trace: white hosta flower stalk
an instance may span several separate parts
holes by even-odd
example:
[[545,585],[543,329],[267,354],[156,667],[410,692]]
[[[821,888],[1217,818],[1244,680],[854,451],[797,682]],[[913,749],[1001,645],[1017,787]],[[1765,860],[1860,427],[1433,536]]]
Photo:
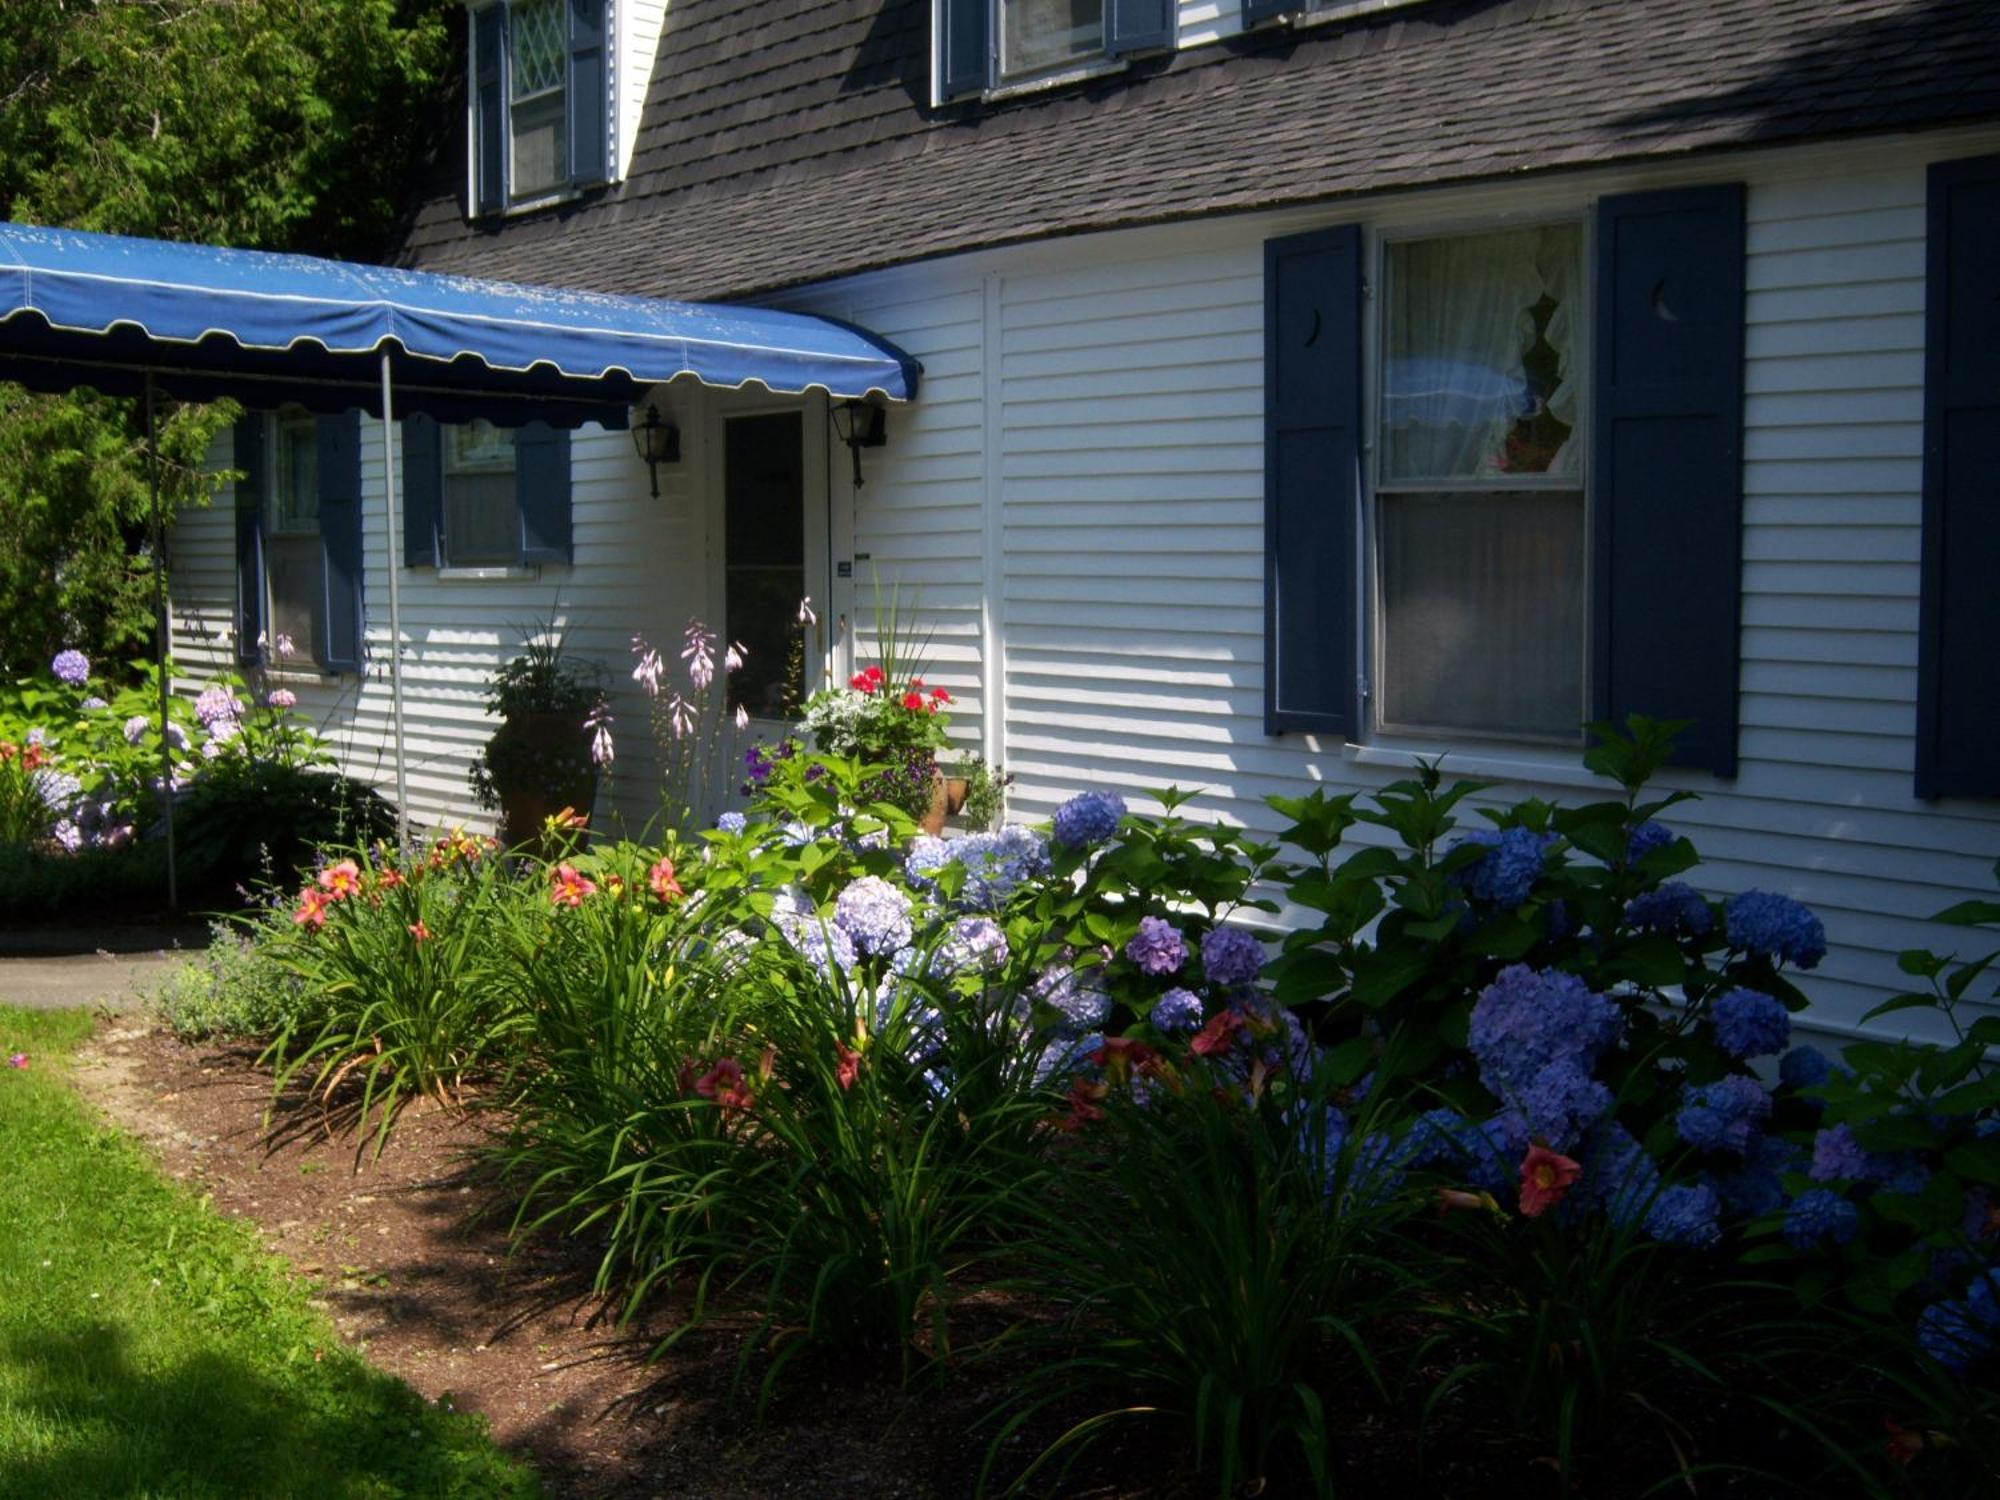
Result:
[[668,706],[668,717],[671,729],[676,738],[685,738],[693,731],[697,716],[696,706],[677,692],[672,697]]
[[726,651],[724,661],[725,671],[733,673],[741,669],[749,652],[740,642],[731,642]]
[[801,599],[797,619],[799,624],[804,626],[817,624],[817,617],[812,608],[812,598],[808,595]]
[[650,698],[659,696],[661,679],[664,672],[664,662],[657,651],[646,644],[642,637],[634,635],[632,650],[639,660],[632,673],[634,680],[640,684]]
[[681,654],[683,660],[687,662],[690,681],[698,692],[705,692],[714,679],[714,649],[717,637],[698,621],[691,621],[685,633],[686,644]]
[[734,723],[738,731],[748,729],[750,718],[747,708],[744,704],[739,703],[735,710]]

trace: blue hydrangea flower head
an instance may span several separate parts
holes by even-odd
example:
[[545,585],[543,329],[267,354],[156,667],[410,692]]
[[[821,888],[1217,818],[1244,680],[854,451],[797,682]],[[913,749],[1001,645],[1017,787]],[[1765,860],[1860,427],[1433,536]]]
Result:
[[1713,1004],[1710,1017],[1718,1041],[1724,1050],[1740,1059],[1776,1054],[1785,1050],[1790,1034],[1790,1016],[1784,1004],[1773,996],[1746,988],[1736,988],[1722,995]]
[[1044,972],[1029,989],[1032,999],[1053,1008],[1059,1015],[1058,1030],[1073,1035],[1098,1030],[1110,1016],[1111,1004],[1108,996],[1067,964],[1059,964]]
[[1544,872],[1546,850],[1556,842],[1556,834],[1539,834],[1528,828],[1514,828],[1476,831],[1455,842],[1452,849],[1476,846],[1489,851],[1481,860],[1451,874],[1451,881],[1467,891],[1475,901],[1500,910],[1512,910],[1526,903]]
[[1126,812],[1126,805],[1119,795],[1100,791],[1091,791],[1077,795],[1061,805],[1054,814],[1054,836],[1057,843],[1076,849],[1089,848],[1112,837]]
[[1248,932],[1230,928],[1216,928],[1201,943],[1201,958],[1204,972],[1210,984],[1226,990],[1255,984],[1261,975],[1265,956],[1262,942]]
[[1198,1031],[1204,1022],[1204,1009],[1201,999],[1188,989],[1176,987],[1169,990],[1159,998],[1149,1016],[1151,1023],[1160,1031],[1170,1034]]
[[1694,1249],[1712,1248],[1721,1241],[1720,1215],[1721,1204],[1716,1192],[1707,1184],[1683,1184],[1668,1187],[1659,1193],[1645,1217],[1644,1228],[1650,1237],[1663,1243]]
[[1627,904],[1624,916],[1625,924],[1637,930],[1674,935],[1704,936],[1713,928],[1713,913],[1707,901],[1691,887],[1682,882],[1670,881],[1636,896]]
[[1511,1100],[1526,1117],[1533,1135],[1557,1151],[1568,1152],[1587,1128],[1610,1112],[1615,1101],[1607,1086],[1591,1077],[1571,1058],[1560,1058],[1544,1067],[1525,1090]]
[[1790,897],[1752,889],[1730,899],[1726,914],[1728,940],[1735,948],[1776,961],[1788,961],[1800,969],[1813,969],[1824,956],[1827,945],[1823,924],[1810,910]]
[[1924,1351],[1953,1374],[1964,1376],[1995,1350],[1995,1335],[1992,1320],[1979,1317],[1971,1299],[1936,1302],[1926,1307],[1918,1317],[1917,1338]]
[[71,686],[81,686],[88,681],[91,669],[90,660],[81,652],[72,648],[58,652],[51,662],[51,673],[60,681]]
[[1676,1117],[1677,1130],[1683,1140],[1700,1149],[1722,1151],[1742,1156],[1750,1151],[1761,1125],[1771,1114],[1771,1098],[1756,1079],[1734,1073],[1711,1084],[1684,1089],[1682,1106]]
[[133,715],[125,720],[123,727],[123,734],[128,744],[136,746],[144,741],[151,728],[152,720],[144,715]]
[[79,705],[81,709],[87,711],[100,711],[109,707],[107,700],[95,695],[91,695],[84,698]]
[[1615,1225],[1629,1227],[1651,1208],[1660,1190],[1660,1175],[1656,1164],[1629,1130],[1615,1119],[1606,1118],[1592,1128],[1574,1156],[1583,1166],[1584,1174],[1560,1207],[1579,1219],[1592,1211],[1602,1211]]
[[1802,1154],[1797,1147],[1777,1136],[1762,1135],[1753,1142],[1742,1167],[1733,1171],[1712,1174],[1707,1180],[1714,1186],[1725,1208],[1733,1217],[1753,1218],[1776,1212],[1786,1202],[1782,1174],[1798,1168]]
[[1482,1082],[1499,1098],[1513,1103],[1551,1063],[1567,1060],[1587,1074],[1604,1050],[1615,1043],[1623,1030],[1623,1014],[1615,1002],[1594,992],[1577,976],[1558,970],[1537,971],[1519,964],[1503,969],[1477,1000],[1470,1021],[1470,1048],[1479,1065]]
[[1148,916],[1140,919],[1138,933],[1126,944],[1125,953],[1146,975],[1160,976],[1178,972],[1187,960],[1188,951],[1184,938],[1180,931],[1163,918]]
[[746,827],[747,821],[745,814],[739,811],[730,811],[720,814],[716,826],[718,830],[732,835],[742,833]]
[[1647,820],[1631,831],[1628,837],[1627,862],[1636,862],[1651,853],[1672,843],[1676,837],[1670,829],[1655,820]]
[[1860,1145],[1849,1126],[1841,1124],[1818,1130],[1814,1139],[1809,1175],[1814,1181],[1829,1182],[1846,1180],[1867,1181],[1877,1176],[1882,1166],[1881,1159]]
[[1475,1149],[1483,1147],[1483,1138],[1478,1137],[1478,1127],[1450,1107],[1438,1107],[1426,1112],[1414,1122],[1405,1138],[1403,1158],[1412,1169],[1459,1164]]
[[858,878],[840,892],[835,905],[834,924],[848,935],[861,952],[879,956],[889,955],[911,943],[913,934],[910,899],[904,892],[880,877],[870,875]]
[[1779,1070],[1781,1082],[1789,1088],[1800,1089],[1813,1086],[1825,1081],[1831,1073],[1831,1064],[1822,1052],[1810,1045],[1802,1045],[1789,1050],[1780,1061]]
[[954,972],[995,970],[1005,966],[1010,955],[1010,947],[1005,932],[990,918],[983,916],[967,916],[957,920],[939,953]]
[[1794,1200],[1785,1217],[1783,1232],[1785,1239],[1796,1248],[1808,1249],[1830,1240],[1835,1245],[1843,1245],[1851,1241],[1859,1227],[1859,1212],[1856,1206],[1831,1190],[1821,1188],[1807,1191]]

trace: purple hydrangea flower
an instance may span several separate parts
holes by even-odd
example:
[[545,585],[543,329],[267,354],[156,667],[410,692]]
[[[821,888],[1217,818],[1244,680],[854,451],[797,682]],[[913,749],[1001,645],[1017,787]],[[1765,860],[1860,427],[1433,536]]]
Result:
[[1032,1000],[1053,1008],[1060,1016],[1059,1029],[1069,1035],[1091,1032],[1101,1027],[1110,1014],[1111,1001],[1104,991],[1089,983],[1071,965],[1061,964],[1044,972],[1029,989]]
[[1712,1248],[1721,1241],[1720,1214],[1722,1205],[1715,1191],[1705,1184],[1682,1184],[1668,1187],[1659,1193],[1645,1217],[1644,1228],[1650,1237],[1663,1243],[1694,1249]]
[[1601,1211],[1619,1227],[1631,1227],[1652,1207],[1660,1191],[1660,1177],[1657,1165],[1627,1128],[1615,1119],[1605,1119],[1591,1130],[1574,1156],[1583,1164],[1584,1174],[1561,1207],[1579,1216],[1592,1211]]
[[1479,1064],[1482,1082],[1497,1096],[1510,1101],[1531,1087],[1540,1073],[1553,1062],[1568,1060],[1587,1073],[1603,1050],[1615,1042],[1623,1029],[1623,1014],[1614,1002],[1591,991],[1579,977],[1559,970],[1535,971],[1522,964],[1505,968],[1481,994],[1470,1019],[1470,1047]]
[[1653,820],[1647,820],[1631,831],[1628,838],[1627,861],[1635,863],[1649,854],[1672,843],[1676,836],[1665,825]]
[[1828,1240],[1839,1246],[1851,1241],[1859,1227],[1859,1211],[1854,1205],[1829,1189],[1812,1189],[1800,1195],[1787,1211],[1783,1229],[1784,1238],[1797,1249],[1808,1249]]
[[1884,1160],[1860,1145],[1848,1125],[1840,1124],[1819,1130],[1814,1139],[1809,1175],[1814,1181],[1825,1182],[1848,1180],[1863,1181],[1873,1179],[1883,1168]]
[[939,952],[952,972],[999,969],[1007,963],[1010,951],[1006,933],[990,918],[982,916],[969,916],[958,919]]
[[1754,890],[1743,892],[1730,900],[1727,909],[1727,935],[1733,947],[1775,960],[1789,961],[1800,969],[1813,969],[1824,956],[1827,946],[1823,924],[1808,908],[1788,897],[1774,893]]
[[1178,987],[1169,990],[1159,998],[1149,1016],[1151,1023],[1161,1031],[1169,1034],[1196,1031],[1204,1024],[1204,1009],[1201,999],[1190,990]]
[[123,734],[128,743],[135,746],[142,744],[151,729],[151,722],[147,716],[135,715],[128,718],[123,724]]
[[1255,984],[1261,974],[1265,956],[1262,942],[1248,932],[1229,928],[1216,928],[1202,942],[1201,955],[1203,970],[1210,984],[1224,988],[1235,988]]
[[1809,1045],[1802,1045],[1792,1049],[1784,1055],[1779,1066],[1780,1079],[1785,1086],[1795,1089],[1810,1087],[1825,1081],[1831,1072],[1831,1065],[1823,1053]]
[[747,825],[746,815],[740,811],[726,811],[717,818],[716,827],[719,831],[733,835],[742,833]]
[[296,693],[287,688],[277,688],[268,693],[266,700],[268,706],[275,709],[288,710],[296,707],[298,701]]
[[905,877],[920,890],[935,890],[938,875],[955,861],[966,870],[957,897],[958,905],[977,911],[997,911],[1025,884],[1047,873],[1050,863],[1047,843],[1040,834],[1019,825],[1009,825],[995,832],[976,834],[950,840],[923,834],[912,840],[904,862]]
[[1480,861],[1452,874],[1451,882],[1467,890],[1474,900],[1496,908],[1510,910],[1525,904],[1543,873],[1546,850],[1556,842],[1556,836],[1518,827],[1474,832],[1454,844],[1452,848],[1483,847],[1489,851]]
[[1141,918],[1138,932],[1125,946],[1125,954],[1147,975],[1160,976],[1178,972],[1186,962],[1188,950],[1182,933],[1163,918],[1149,916]]
[[1790,1018],[1786,1007],[1773,996],[1746,988],[1737,988],[1722,995],[1712,1004],[1711,1019],[1718,1041],[1725,1051],[1740,1059],[1776,1054],[1784,1050],[1789,1040]]
[[1713,927],[1713,913],[1707,901],[1691,887],[1682,882],[1670,881],[1634,897],[1627,905],[1624,918],[1627,925],[1641,931],[1705,936]]
[[239,716],[241,705],[228,687],[219,683],[214,683],[203,689],[195,701],[195,712],[198,719],[212,730],[215,724],[224,720],[233,720]]
[[1742,1156],[1750,1150],[1760,1124],[1770,1116],[1771,1099],[1756,1079],[1736,1073],[1708,1085],[1685,1089],[1683,1104],[1675,1119],[1680,1138],[1701,1149],[1723,1151]]
[[1586,1129],[1611,1111],[1614,1101],[1608,1087],[1589,1077],[1573,1058],[1560,1058],[1544,1067],[1529,1086],[1510,1101],[1526,1116],[1533,1134],[1557,1151],[1569,1151]]
[[96,695],[89,695],[84,698],[79,705],[82,710],[95,712],[103,710],[109,707],[108,701]]
[[51,672],[60,681],[71,686],[81,686],[89,680],[91,665],[87,657],[81,652],[72,648],[59,652],[51,661]]
[[877,876],[862,876],[841,891],[836,901],[834,923],[850,937],[861,952],[879,956],[891,954],[910,943],[913,935],[910,899],[902,890]]
[[1796,1168],[1802,1155],[1799,1149],[1780,1137],[1766,1135],[1757,1137],[1746,1154],[1743,1166],[1735,1171],[1714,1174],[1708,1179],[1715,1188],[1724,1206],[1732,1215],[1749,1218],[1759,1217],[1776,1211],[1786,1202],[1781,1174]]
[[1089,791],[1072,798],[1059,807],[1054,816],[1054,837],[1056,842],[1070,848],[1088,848],[1112,837],[1126,812],[1124,800],[1115,794],[1099,791]]

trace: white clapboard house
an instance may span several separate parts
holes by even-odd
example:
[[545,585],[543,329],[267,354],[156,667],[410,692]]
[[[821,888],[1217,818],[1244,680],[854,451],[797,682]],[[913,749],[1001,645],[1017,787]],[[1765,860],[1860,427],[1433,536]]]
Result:
[[[462,122],[414,199],[396,263],[541,285],[774,305],[856,323],[922,362],[916,400],[886,412],[881,445],[850,449],[827,399],[665,384],[648,399],[679,435],[679,457],[649,472],[627,431],[533,432],[405,423],[401,598],[412,814],[423,822],[474,818],[464,773],[488,735],[483,680],[558,597],[575,647],[614,673],[620,754],[598,814],[641,820],[656,807],[629,647],[636,631],[666,646],[694,616],[753,648],[747,691],[768,692],[801,595],[815,602],[805,667],[813,683],[867,660],[872,577],[918,598],[964,742],[1014,773],[1009,816],[1034,820],[1080,788],[1202,787],[1210,813],[1268,829],[1267,794],[1382,786],[1426,757],[1503,784],[1496,796],[1590,797],[1580,725],[1633,710],[1698,721],[1670,783],[1701,794],[1673,818],[1699,844],[1714,889],[1779,888],[1818,908],[1835,944],[1813,987],[1827,1017],[1853,1018],[1897,982],[1896,952],[1941,937],[1923,918],[1992,884],[2000,806],[2000,5],[1918,0],[489,0],[468,8]],[[243,438],[255,471],[238,498],[184,518],[172,547],[177,659],[193,673],[236,666],[260,627],[289,628],[300,656],[283,670],[355,771],[389,784],[388,575],[377,444],[350,445],[365,528],[359,568],[333,561],[291,495],[315,429],[271,415]]]

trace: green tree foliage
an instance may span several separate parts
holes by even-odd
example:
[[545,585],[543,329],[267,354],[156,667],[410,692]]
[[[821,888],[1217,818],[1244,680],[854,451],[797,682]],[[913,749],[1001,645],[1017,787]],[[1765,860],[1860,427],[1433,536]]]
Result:
[[[0,7],[0,207],[9,219],[109,232],[370,259],[386,249],[412,171],[440,133],[437,83],[450,69],[452,0],[6,0]],[[113,660],[151,638],[152,606],[143,425],[136,403],[84,393],[39,396],[0,386],[0,672],[16,674],[39,667],[62,644]],[[205,499],[199,460],[234,412],[226,404],[166,414],[162,491],[170,508]]]

